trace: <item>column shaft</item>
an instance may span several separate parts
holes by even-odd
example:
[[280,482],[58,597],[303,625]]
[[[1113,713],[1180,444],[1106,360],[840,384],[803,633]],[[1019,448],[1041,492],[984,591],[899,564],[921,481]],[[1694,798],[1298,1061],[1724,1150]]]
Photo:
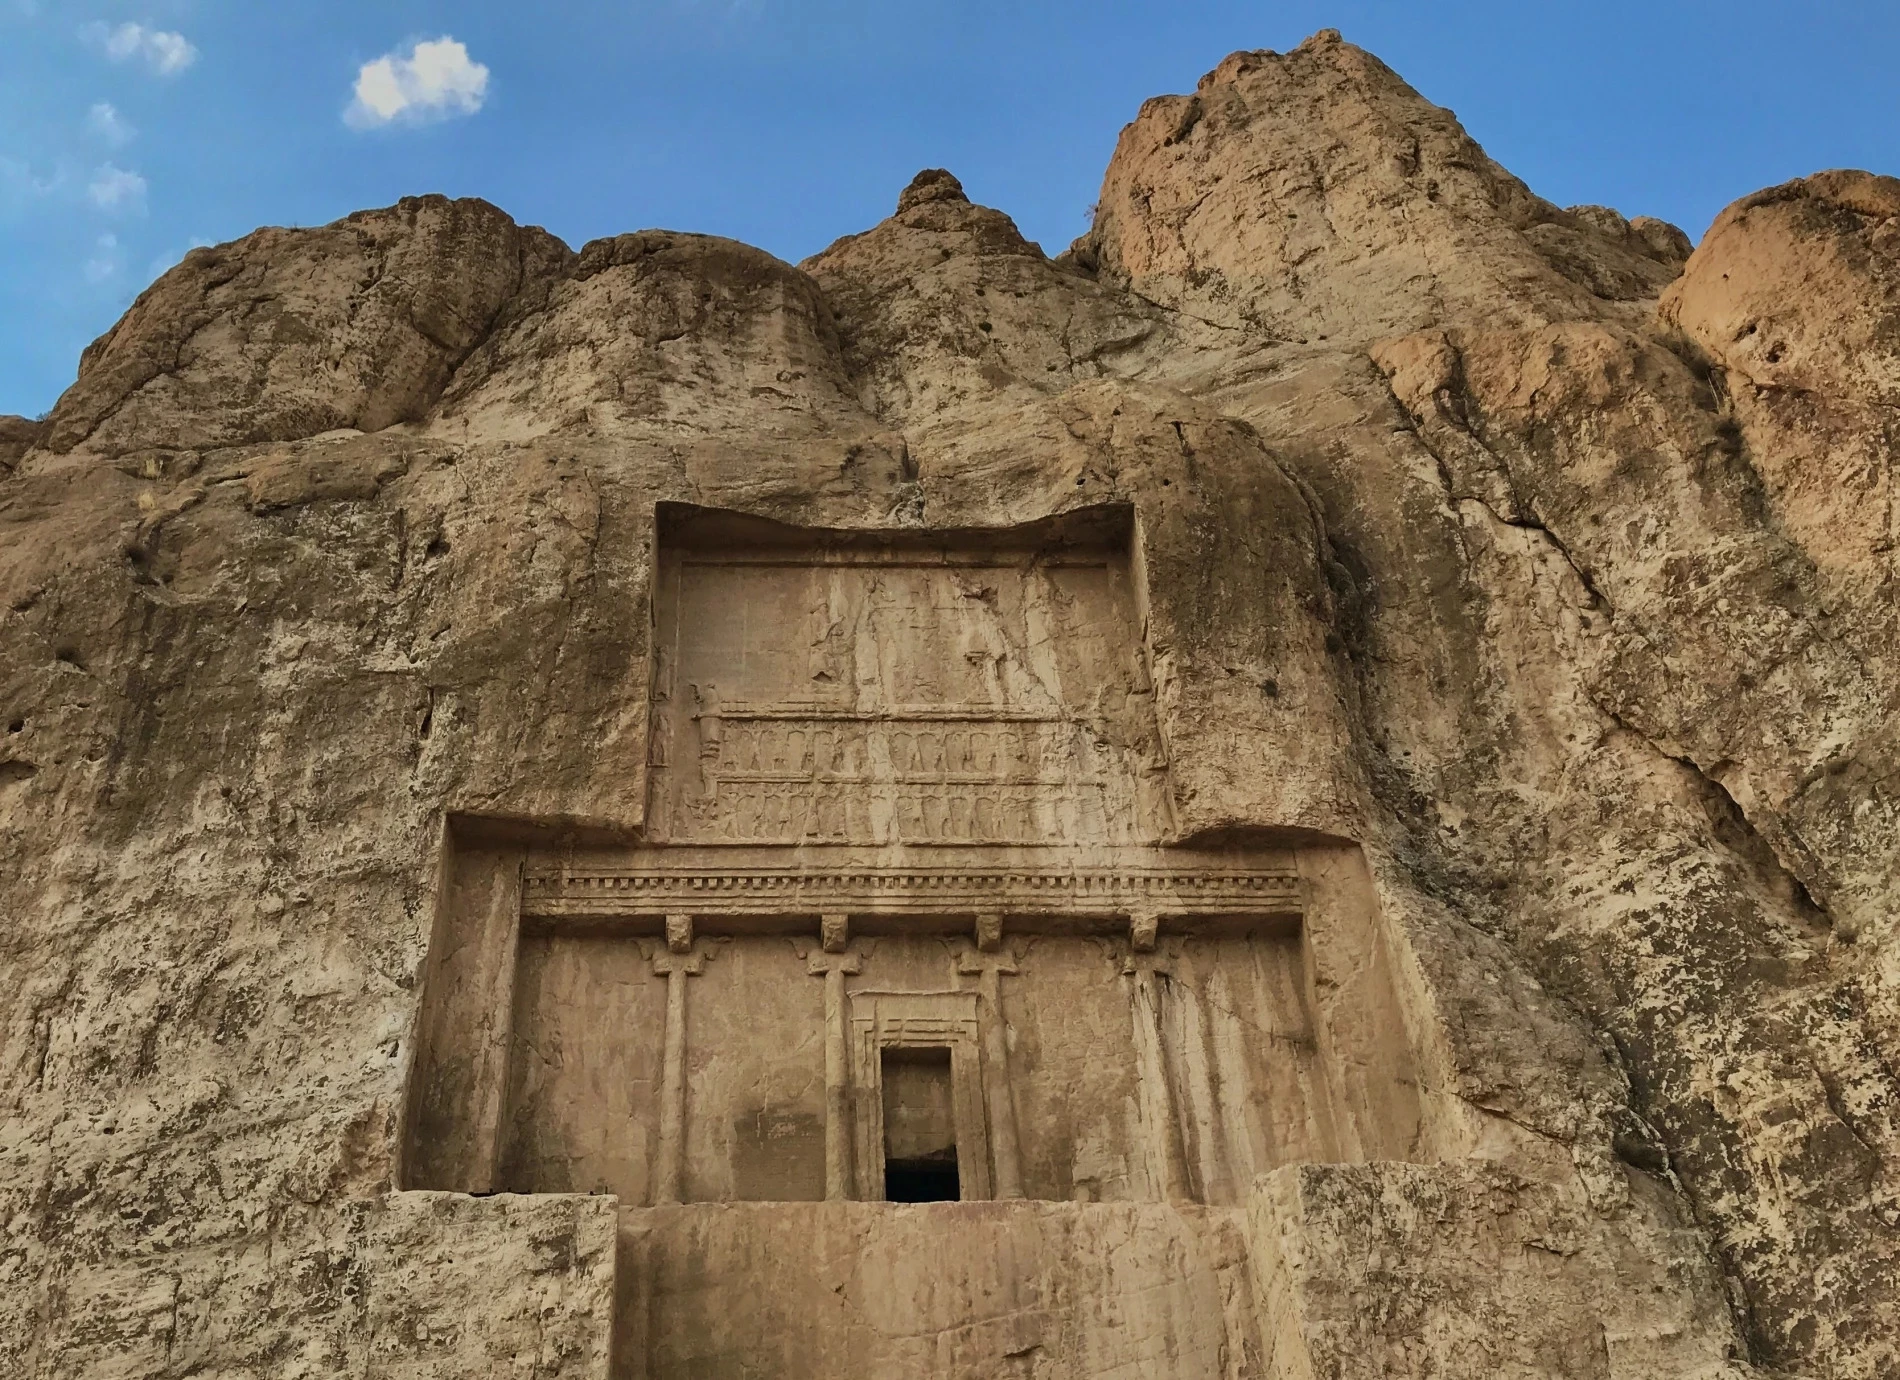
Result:
[[1006,1032],[1000,994],[1000,973],[994,963],[985,965],[980,975],[980,991],[987,1010],[984,1024],[984,1061],[990,1121],[996,1197],[1003,1199],[1022,1198],[1023,1192],[1018,1134],[1008,1067]]
[[1161,1024],[1161,1011],[1153,969],[1143,963],[1132,973],[1135,1038],[1142,1113],[1149,1143],[1151,1165],[1159,1176],[1159,1187],[1165,1201],[1185,1201],[1190,1198],[1177,1101],[1169,1074]]
[[683,965],[674,965],[667,973],[667,1002],[663,1057],[658,1166],[655,1199],[659,1203],[677,1203],[681,1201],[681,1187],[684,1152],[683,1140],[685,1113],[685,998],[688,973]]
[[853,1198],[852,1127],[848,1064],[849,1054],[845,1002],[845,964],[832,964],[825,973],[825,1063],[827,1116],[826,1123],[826,1199],[842,1200]]

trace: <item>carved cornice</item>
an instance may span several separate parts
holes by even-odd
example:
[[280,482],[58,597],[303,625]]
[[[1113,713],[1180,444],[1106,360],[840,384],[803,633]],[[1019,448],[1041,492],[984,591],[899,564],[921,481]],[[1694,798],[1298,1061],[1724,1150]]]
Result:
[[1126,867],[1057,868],[1014,867],[898,868],[851,867],[822,871],[788,867],[697,865],[530,870],[523,879],[523,918],[542,920],[612,920],[675,914],[746,916],[967,914],[979,912],[1026,916],[1114,917],[1137,913],[1297,918],[1302,911],[1300,879],[1291,867]]
[[1035,709],[1018,706],[956,703],[900,704],[873,709],[815,701],[761,703],[722,701],[713,708],[694,711],[693,718],[715,717],[730,721],[788,721],[796,723],[901,724],[913,723],[930,724],[1059,724],[1073,722],[1058,709]]

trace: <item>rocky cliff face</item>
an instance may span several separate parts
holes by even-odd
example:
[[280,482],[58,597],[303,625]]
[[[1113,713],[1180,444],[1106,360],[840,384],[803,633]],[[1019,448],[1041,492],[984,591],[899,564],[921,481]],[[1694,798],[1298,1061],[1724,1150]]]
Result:
[[[1424,1094],[1484,1159],[1543,1155],[1575,1176],[1600,1222],[1677,1223],[1727,1292],[1691,1321],[1741,1368],[1852,1380],[1900,1371],[1900,657],[1894,459],[1900,400],[1900,180],[1830,172],[1738,201],[1694,250],[1673,226],[1541,201],[1377,60],[1325,33],[1288,54],[1236,53],[1187,96],[1151,100],[1122,134],[1090,233],[1053,260],[941,172],[920,174],[889,220],[794,267],[736,242],[649,230],[571,250],[482,203],[429,199],[192,253],[83,356],[78,380],[43,424],[0,424],[0,1362],[17,1375],[350,1374],[376,1325],[374,1204],[385,1189],[444,811],[638,831],[654,504],[682,500],[816,525],[998,525],[1110,500],[1134,503],[1166,616],[1150,632],[1179,840],[1326,834],[1364,847],[1384,914],[1437,1012]],[[1550,1374],[1636,1375],[1615,1351]]]

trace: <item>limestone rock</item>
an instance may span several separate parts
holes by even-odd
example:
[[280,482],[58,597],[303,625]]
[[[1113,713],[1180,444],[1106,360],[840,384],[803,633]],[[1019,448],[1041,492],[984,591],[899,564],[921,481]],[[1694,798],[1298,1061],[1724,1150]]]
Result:
[[39,424],[22,417],[0,416],[0,470],[10,471],[17,463],[20,457],[38,441],[42,429]]
[[617,1221],[610,1199],[554,1195],[473,1199],[458,1195],[406,1194],[395,1197],[369,1231],[363,1261],[369,1289],[367,1343],[369,1380],[444,1380],[472,1374],[511,1374],[539,1380],[610,1380]]
[[[886,220],[795,266],[730,240],[649,229],[571,250],[483,204],[431,198],[191,254],[84,356],[78,381],[43,423],[0,418],[0,1174],[0,1372],[52,1376],[842,1373],[1232,1376],[1884,1377],[1900,1367],[1900,704],[1892,450],[1900,383],[1900,182],[1836,171],[1740,200],[1697,246],[1662,221],[1541,201],[1376,59],[1326,32],[1287,54],[1235,53],[1188,95],[1151,100],[1121,136],[1090,234],[1053,259],[941,169],[919,174]],[[801,1202],[884,1182],[878,1085],[988,1186],[979,1203]],[[882,1073],[885,1047],[956,1060]]]
[[1888,418],[1900,398],[1900,179],[1833,171],[1744,198],[1716,220],[1682,280],[1664,296],[1662,318],[1685,333],[1719,373],[1776,515],[1828,585],[1831,598],[1854,609],[1852,623],[1883,639],[1894,630],[1895,526],[1892,465],[1884,437]]
[[1280,341],[1356,343],[1433,324],[1485,319],[1527,323],[1596,315],[1601,303],[1647,299],[1673,278],[1676,265],[1635,232],[1588,207],[1569,214],[1544,201],[1489,159],[1449,113],[1426,102],[1378,60],[1326,30],[1288,54],[1237,52],[1206,76],[1193,96],[1153,98],[1123,133],[1104,185],[1095,224],[1077,254],[1140,296],[1234,327],[1246,325]]
[[[1312,1364],[1312,1373],[1349,1377],[1385,1375],[1392,1355],[1404,1355],[1413,1373],[1526,1377],[1638,1374],[1709,1377],[1744,1374],[1723,1364],[1722,1339],[1705,1333],[1722,1311],[1718,1282],[1689,1234],[1665,1233],[1635,1244],[1616,1241],[1584,1205],[1563,1191],[1479,1161],[1456,1167],[1400,1165],[1288,1167],[1264,1182],[1254,1201],[1255,1231],[1264,1248],[1253,1282],[1262,1304],[1270,1363]],[[1658,1290],[1654,1280],[1691,1281],[1683,1312],[1659,1328],[1618,1316],[1623,1298],[1601,1294],[1594,1283],[1608,1272],[1639,1294]],[[1515,1276],[1500,1290],[1476,1279],[1527,1253],[1543,1258],[1544,1268]]]
[[1900,366],[1896,366],[1897,304],[1893,265],[1900,218],[1900,179],[1853,172],[1828,172],[1745,197],[1723,213],[1712,226],[1694,260],[1695,271],[1669,291],[1663,314],[1722,362],[1761,389],[1835,393],[1847,400],[1893,404],[1900,396]]
[[939,170],[920,173],[900,197],[896,215],[868,231],[840,240],[800,266],[819,284],[838,321],[844,358],[868,406],[895,423],[920,432],[941,431],[948,440],[996,415],[1001,399],[1030,405],[1083,381],[1153,369],[1191,338],[1169,314],[1048,258],[1001,212],[969,203],[955,177]]
[[440,403],[440,424],[465,426],[486,438],[499,439],[581,428],[610,433],[639,425],[679,438],[715,436],[740,414],[755,433],[760,415],[770,416],[770,433],[800,435],[822,430],[854,406],[828,310],[811,280],[772,256],[738,243],[705,236],[643,232],[590,243],[563,276],[546,284],[532,303],[524,301],[467,362]]
[[564,264],[568,252],[544,232],[521,229],[487,203],[425,196],[315,230],[263,229],[235,244],[193,251],[137,301],[118,327],[87,349],[78,380],[52,411],[45,443],[56,454],[79,447],[111,456],[135,449],[182,449],[299,439],[337,428],[373,431],[424,415],[463,358],[486,336],[501,309],[523,288]]

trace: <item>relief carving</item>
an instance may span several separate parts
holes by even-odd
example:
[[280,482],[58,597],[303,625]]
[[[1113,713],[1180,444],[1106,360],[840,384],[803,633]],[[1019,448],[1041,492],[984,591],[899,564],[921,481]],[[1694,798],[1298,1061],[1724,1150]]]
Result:
[[[649,1202],[737,1198],[763,1190],[826,1199],[1063,1197],[1229,1202],[1260,1166],[1329,1140],[1322,1097],[1276,1071],[1302,1001],[1295,964],[1305,885],[1290,852],[1161,847],[1167,775],[1119,556],[1081,544],[976,553],[764,543],[664,554],[651,702],[649,837],[637,846],[563,845],[524,856],[514,905],[534,947],[535,995],[522,1005],[515,1174],[525,1184],[624,1183]],[[601,1104],[617,1056],[591,1032],[612,1027],[643,1121]],[[629,983],[619,952],[666,984]],[[1280,1011],[1267,1026],[1234,1013]]]
[[[755,844],[981,845],[1130,844],[1159,836],[1167,803],[1152,781],[1164,762],[1123,570],[1110,555],[1018,553],[971,560],[813,551],[773,560],[680,558],[660,605],[654,715],[650,832],[655,841]],[[672,745],[686,731],[698,744],[696,769],[685,769]],[[684,702],[671,691],[675,680],[689,688]]]

